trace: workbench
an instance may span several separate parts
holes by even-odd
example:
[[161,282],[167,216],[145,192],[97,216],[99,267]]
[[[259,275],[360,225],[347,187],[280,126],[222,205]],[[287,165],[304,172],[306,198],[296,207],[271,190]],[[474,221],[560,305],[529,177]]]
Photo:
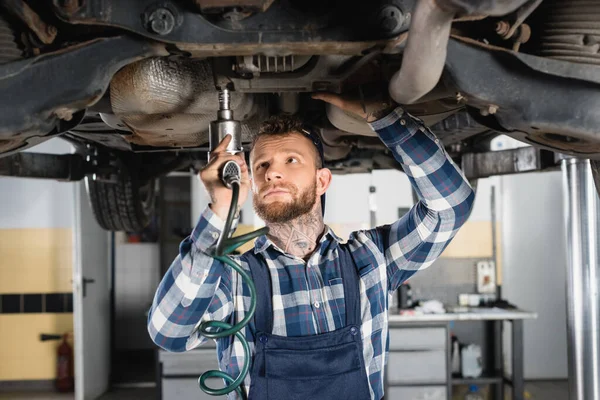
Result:
[[[450,400],[452,393],[452,386],[462,384],[493,385],[492,400],[504,400],[504,382],[512,385],[513,400],[523,400],[524,387],[523,372],[523,320],[536,318],[537,314],[518,310],[484,309],[474,309],[469,312],[404,316],[389,314],[389,334],[390,350],[385,379],[385,399],[411,400],[425,398],[429,400]],[[198,387],[198,377],[205,371],[218,368],[215,346],[213,340],[197,349],[183,353],[170,353],[159,349],[157,382],[159,386],[160,398],[164,400],[205,400],[225,397],[215,397],[204,394]],[[484,375],[478,378],[454,378],[451,373],[451,351],[450,324],[458,321],[483,321],[486,325],[489,346],[483,349],[485,362]],[[502,331],[504,322],[511,323],[512,339],[512,378],[505,376]],[[208,380],[209,385],[213,387],[222,387],[222,380]]]
[[[389,315],[389,356],[386,369],[385,386],[386,399],[400,399],[405,400],[425,398],[433,400],[450,400],[452,396],[452,386],[457,385],[492,385],[491,400],[504,400],[504,384],[510,384],[512,392],[512,400],[524,400],[523,320],[537,318],[537,314],[516,309],[474,308],[466,312],[451,312],[442,314],[408,315]],[[482,348],[484,367],[483,375],[477,378],[452,377],[450,325],[459,321],[476,322],[484,322],[488,346]],[[510,357],[512,362],[512,376],[508,377],[504,370],[503,338],[502,333],[504,322],[510,323],[511,327],[512,348]]]

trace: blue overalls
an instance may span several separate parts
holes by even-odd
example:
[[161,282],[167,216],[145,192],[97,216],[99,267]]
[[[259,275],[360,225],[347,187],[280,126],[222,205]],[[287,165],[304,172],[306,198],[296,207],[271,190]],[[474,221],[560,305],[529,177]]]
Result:
[[340,245],[341,274],[343,279],[346,310],[346,326],[334,331],[318,335],[299,337],[285,337],[272,334],[272,296],[270,275],[266,263],[261,265],[253,256],[248,258],[249,265],[257,291],[257,307],[255,315],[256,334],[255,347],[256,351],[251,370],[251,383],[249,400],[319,400],[338,399],[371,400],[362,349],[360,307],[360,294],[358,273],[348,248]]

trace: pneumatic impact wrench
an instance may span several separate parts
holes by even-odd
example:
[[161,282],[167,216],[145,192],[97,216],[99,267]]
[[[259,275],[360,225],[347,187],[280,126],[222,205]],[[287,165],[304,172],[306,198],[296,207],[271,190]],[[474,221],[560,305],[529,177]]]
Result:
[[[240,332],[249,322],[253,318],[256,308],[256,289],[248,272],[243,269],[241,265],[228,255],[247,242],[257,237],[268,233],[268,228],[264,227],[249,233],[235,237],[230,237],[234,231],[233,226],[234,215],[236,214],[241,183],[241,169],[237,162],[232,160],[226,162],[221,169],[220,176],[225,186],[232,190],[232,197],[230,207],[222,233],[217,242],[213,257],[217,260],[227,265],[237,272],[248,289],[250,294],[250,305],[243,319],[234,325],[221,321],[210,320],[202,322],[198,328],[200,334],[208,338],[216,339],[232,335],[237,339],[244,349],[244,363],[236,378],[223,371],[213,370],[205,372],[199,379],[199,385],[201,390],[210,395],[222,396],[235,390],[242,399],[246,399],[246,394],[242,387],[244,380],[248,373],[251,358],[249,345],[245,336]],[[230,93],[228,89],[219,90],[219,108],[216,121],[211,122],[209,129],[209,141],[210,153],[222,140],[227,134],[231,134],[232,138],[227,148],[227,152],[234,154],[242,152],[241,123],[233,119],[233,112],[230,108]],[[208,387],[205,381],[209,378],[220,378],[224,380],[225,387],[218,389]]]
[[[209,128],[209,160],[211,151],[224,139],[226,135],[230,134],[232,138],[227,148],[227,152],[231,154],[235,154],[243,152],[241,132],[241,123],[233,118],[233,112],[230,108],[230,93],[228,89],[221,89],[219,92],[219,109],[217,112],[217,120],[211,122]],[[241,171],[239,165],[234,161],[229,161],[222,166],[221,175],[221,179],[225,185],[231,190],[233,181],[237,181],[239,185],[241,181]]]

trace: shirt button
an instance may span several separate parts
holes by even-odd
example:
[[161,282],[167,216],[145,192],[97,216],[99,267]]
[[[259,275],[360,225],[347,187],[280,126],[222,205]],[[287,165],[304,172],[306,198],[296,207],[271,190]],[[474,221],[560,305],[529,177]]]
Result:
[[358,333],[358,329],[357,328],[353,326],[354,327],[351,327],[350,331],[353,336],[357,334]]
[[400,124],[402,125],[406,125],[406,120],[404,119],[400,119]]
[[212,232],[211,234],[213,238],[213,239],[217,239],[219,236],[220,235],[216,232]]
[[320,303],[318,301],[313,304],[315,308],[319,308],[320,307]]
[[259,339],[261,343],[265,344],[266,342],[267,344],[268,339],[266,335],[261,335]]

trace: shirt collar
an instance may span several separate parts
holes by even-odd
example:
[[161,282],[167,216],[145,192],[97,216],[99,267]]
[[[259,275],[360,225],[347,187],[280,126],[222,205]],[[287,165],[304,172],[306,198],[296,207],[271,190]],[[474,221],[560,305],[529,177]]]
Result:
[[[256,239],[254,249],[254,253],[257,254],[263,252],[267,249],[272,246],[276,250],[280,252],[285,254],[285,252],[276,246],[266,235],[262,235]],[[321,238],[319,244],[319,248],[323,248],[323,242],[335,242],[336,245],[343,241],[335,233],[329,226],[325,225],[325,234]]]

